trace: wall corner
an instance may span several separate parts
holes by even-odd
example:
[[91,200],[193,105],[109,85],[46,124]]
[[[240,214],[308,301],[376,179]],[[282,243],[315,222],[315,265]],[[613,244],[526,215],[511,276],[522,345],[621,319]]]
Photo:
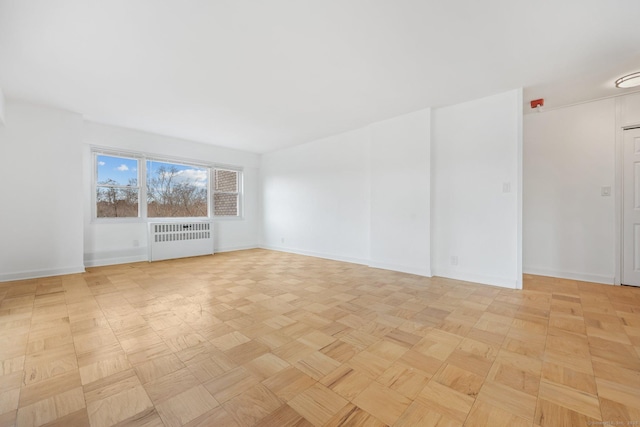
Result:
[[519,88],[516,95],[517,121],[517,173],[517,231],[516,246],[517,256],[516,261],[517,265],[516,272],[516,289],[523,289],[523,209],[523,172],[524,154],[523,105],[523,88]]
[[5,124],[5,100],[4,95],[2,91],[2,88],[0,88],[0,126],[6,125]]

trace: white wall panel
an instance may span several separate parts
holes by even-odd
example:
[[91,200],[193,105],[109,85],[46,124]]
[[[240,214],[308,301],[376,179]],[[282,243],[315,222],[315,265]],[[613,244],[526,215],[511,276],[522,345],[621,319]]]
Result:
[[371,150],[370,180],[371,184],[371,230],[370,234],[371,250],[370,265],[377,267],[431,276],[430,258],[430,109],[425,109],[414,113],[375,123],[370,126]]
[[361,129],[264,155],[262,159],[263,246],[270,248],[367,264],[369,257],[370,192],[369,188],[368,163],[369,151],[367,130]]
[[501,94],[465,103],[433,110],[432,125],[432,269],[434,275],[514,288],[521,285],[520,259],[521,255],[519,190],[521,177],[519,162],[521,150],[521,90],[515,90]]
[[82,181],[82,116],[70,112],[20,103],[8,103],[6,110],[6,126],[0,126],[0,157],[2,164],[0,171],[0,240],[0,281],[73,273],[84,271],[83,258],[83,235],[82,218],[83,204]]
[[244,194],[244,216],[240,219],[215,219],[214,224],[214,250],[217,252],[258,247],[260,242],[259,169],[260,160],[259,155],[205,144],[95,123],[85,122],[83,129],[84,151],[84,224],[85,234],[84,243],[85,261],[87,265],[100,265],[139,261],[146,261],[148,256],[146,223],[91,221],[91,175],[93,171],[92,165],[91,146],[100,146],[108,149],[130,151],[197,161],[237,166],[243,168]]
[[602,196],[602,187],[614,188],[615,104],[614,98],[524,116],[524,271],[530,273],[612,284],[614,280],[615,234],[615,201],[613,196]]

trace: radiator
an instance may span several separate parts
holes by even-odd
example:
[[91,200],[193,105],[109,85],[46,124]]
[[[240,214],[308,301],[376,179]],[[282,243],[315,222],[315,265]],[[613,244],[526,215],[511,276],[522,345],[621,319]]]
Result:
[[149,261],[155,261],[169,259],[213,254],[213,231],[211,222],[186,222],[182,223],[149,223]]

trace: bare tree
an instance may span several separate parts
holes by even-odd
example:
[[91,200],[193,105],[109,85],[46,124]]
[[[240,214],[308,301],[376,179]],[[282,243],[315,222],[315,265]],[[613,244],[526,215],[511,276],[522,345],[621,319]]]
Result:
[[130,179],[126,187],[118,186],[118,182],[112,179],[109,179],[104,181],[98,182],[97,195],[97,217],[134,217],[138,215],[138,192],[136,179]]
[[180,182],[179,177],[181,172],[174,165],[168,168],[164,166],[160,166],[156,171],[154,176],[148,180],[148,188],[147,192],[148,204],[148,217],[182,217],[207,216],[207,189],[199,187],[194,182]]
[[[199,186],[195,181],[185,180],[180,176],[182,172],[175,166],[168,167],[163,165],[158,168],[148,180],[147,189],[148,217],[197,217],[208,216],[208,194],[206,186]],[[139,189],[137,179],[131,178],[125,186],[112,179],[108,179],[97,183],[97,217],[138,217],[139,195]]]

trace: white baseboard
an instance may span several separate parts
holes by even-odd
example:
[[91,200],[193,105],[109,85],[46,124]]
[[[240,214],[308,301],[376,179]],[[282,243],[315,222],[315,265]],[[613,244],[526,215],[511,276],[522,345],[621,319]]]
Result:
[[81,273],[85,272],[85,265],[80,266],[52,269],[48,269],[24,271],[4,274],[0,274],[0,282],[14,281],[32,279],[46,277]]
[[409,266],[388,263],[372,262],[368,260],[357,258],[341,256],[333,254],[329,254],[283,247],[270,245],[261,245],[260,248],[265,249],[308,256],[337,261],[352,263],[362,265],[367,265],[368,267],[394,271],[428,277],[431,277],[431,271],[428,269],[417,268]]
[[96,267],[113,265],[124,264],[139,262],[148,262],[148,256],[133,256],[131,257],[122,257],[106,258],[87,261],[85,263],[87,267]]
[[363,265],[367,265],[370,263],[366,260],[357,258],[339,256],[332,254],[327,254],[310,251],[301,250],[283,247],[268,245],[260,245],[259,248],[283,252],[315,257],[320,258],[351,263]]
[[458,270],[432,268],[433,276],[437,276],[441,277],[470,282],[495,286],[512,289],[517,289],[518,285],[518,280],[514,278],[495,277],[476,274],[475,273],[456,271]]
[[140,247],[132,250],[127,250],[107,251],[91,253],[85,253],[84,258],[84,262],[87,267],[95,267],[113,265],[140,262],[144,262],[149,260],[148,251],[147,247]]
[[260,248],[260,246],[258,245],[244,245],[240,246],[226,247],[218,248],[214,249],[214,253],[232,252],[236,251],[247,250]]
[[527,274],[551,277],[573,280],[596,283],[613,285],[615,282],[613,275],[611,276],[581,273],[561,271],[538,268],[530,267],[523,267],[523,273]]
[[388,263],[373,262],[369,263],[369,267],[400,272],[410,274],[422,276],[427,277],[431,277],[431,270],[427,268],[417,268],[409,266]]
[[[148,251],[146,247],[141,247],[133,250],[112,251],[108,251],[85,254],[84,259],[85,265],[88,267],[94,267],[141,262],[145,262],[149,261]],[[216,248],[214,252],[228,252],[258,248],[258,245],[247,245],[243,246]]]

